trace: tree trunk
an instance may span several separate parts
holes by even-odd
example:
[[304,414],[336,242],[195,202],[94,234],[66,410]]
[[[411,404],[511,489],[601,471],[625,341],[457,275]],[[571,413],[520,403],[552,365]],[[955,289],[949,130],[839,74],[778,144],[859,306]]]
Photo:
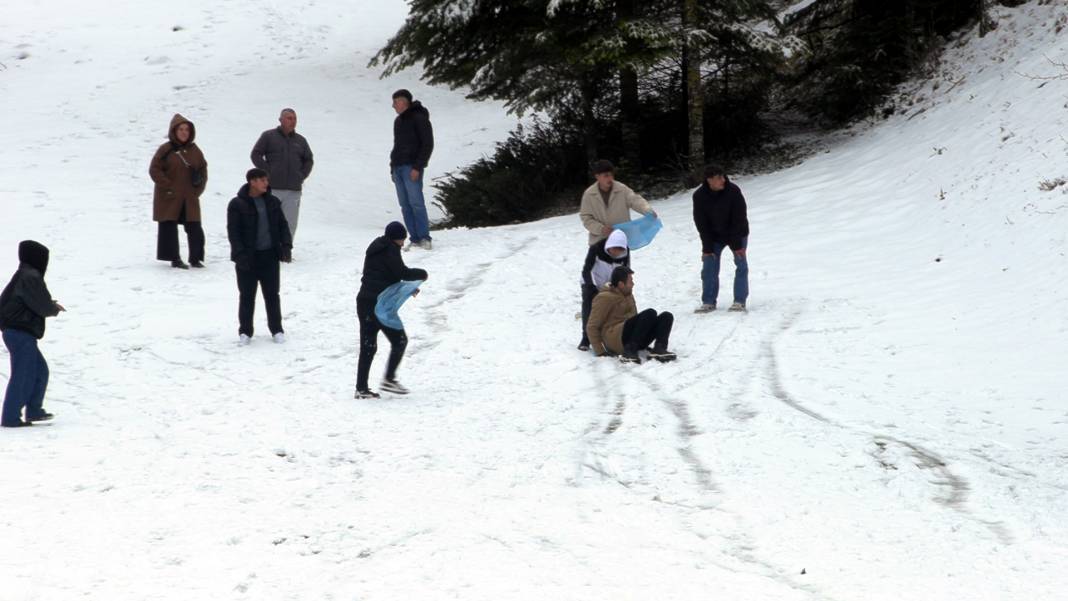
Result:
[[621,123],[622,161],[621,170],[629,175],[636,175],[641,172],[640,115],[638,92],[638,77],[636,71],[631,68],[623,68],[620,73]]
[[688,36],[684,41],[684,76],[687,94],[688,143],[688,161],[690,184],[694,185],[701,181],[705,156],[704,123],[704,90],[701,78],[701,66],[700,49],[692,44],[687,33],[688,29],[696,26],[698,19],[698,0],[683,0],[683,20],[684,34]]
[[[641,172],[640,111],[638,88],[638,74],[632,66],[626,65],[620,68],[619,76],[621,123],[621,143],[622,147],[621,158],[621,170],[627,174],[636,175]],[[620,22],[627,22],[633,20],[638,12],[636,0],[622,0],[618,5],[618,18]]]
[[581,90],[581,112],[587,162],[590,165],[601,157],[598,156],[597,131],[597,125],[593,109],[593,105],[595,96],[594,87],[590,76],[582,77]]

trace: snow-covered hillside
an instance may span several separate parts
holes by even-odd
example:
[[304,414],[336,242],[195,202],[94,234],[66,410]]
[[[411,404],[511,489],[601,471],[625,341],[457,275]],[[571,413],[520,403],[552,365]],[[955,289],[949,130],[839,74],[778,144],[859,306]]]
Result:
[[[0,151],[0,278],[14,272],[18,240],[35,238],[53,249],[48,285],[69,311],[51,321],[42,348],[53,373],[46,405],[58,418],[49,426],[0,431],[0,597],[2,601],[88,599],[529,599],[1036,600],[1062,597],[1068,566],[1068,405],[1065,394],[1068,186],[1039,186],[1068,175],[1068,78],[1055,63],[1068,61],[1067,7],[1034,2],[999,12],[1000,28],[982,40],[971,34],[947,51],[941,76],[919,87],[915,105],[787,171],[738,180],[750,203],[751,312],[698,315],[700,262],[688,195],[655,201],[666,226],[652,246],[634,253],[637,304],[675,312],[675,363],[628,366],[578,353],[578,277],[586,239],[575,215],[503,228],[435,232],[435,250],[404,255],[431,277],[402,313],[412,342],[399,376],[414,394],[370,402],[352,400],[356,360],[355,298],[364,247],[399,212],[387,172],[394,88],[409,87],[429,107],[437,136],[431,178],[489,151],[515,122],[497,105],[464,102],[462,93],[423,86],[414,72],[382,81],[365,63],[405,18],[404,2],[335,4],[190,0],[179,7],[123,0],[104,5],[66,1],[8,6],[0,23],[0,109],[8,118]],[[225,204],[243,181],[252,143],[290,105],[317,156],[306,188],[294,263],[283,268],[282,301],[288,343],[237,346],[237,295],[225,234]],[[148,162],[175,111],[194,121],[211,173],[204,208],[209,269],[181,272],[155,260]],[[8,375],[7,351],[0,351],[0,382]]]

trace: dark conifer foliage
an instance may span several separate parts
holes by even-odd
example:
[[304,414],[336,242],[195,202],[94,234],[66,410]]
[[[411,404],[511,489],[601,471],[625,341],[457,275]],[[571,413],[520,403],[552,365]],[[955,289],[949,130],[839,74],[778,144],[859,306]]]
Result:
[[482,225],[534,219],[559,206],[560,198],[574,198],[589,180],[588,165],[594,158],[611,158],[620,168],[618,176],[640,189],[643,182],[673,176],[680,185],[691,184],[706,159],[724,162],[758,153],[777,134],[767,117],[780,110],[798,111],[812,123],[836,125],[870,113],[892,89],[938,49],[942,38],[978,21],[986,31],[990,0],[412,0],[405,24],[370,63],[384,66],[384,76],[416,65],[428,83],[466,89],[469,99],[496,99],[517,114],[536,112],[542,120],[514,132],[485,158],[436,184],[443,207],[455,225]]

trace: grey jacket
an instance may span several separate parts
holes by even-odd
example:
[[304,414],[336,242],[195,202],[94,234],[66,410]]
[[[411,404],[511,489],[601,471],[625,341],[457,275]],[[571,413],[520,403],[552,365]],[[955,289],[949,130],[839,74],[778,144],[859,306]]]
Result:
[[268,172],[271,187],[276,190],[301,190],[303,182],[311,173],[313,166],[313,153],[305,138],[294,131],[288,136],[282,133],[281,126],[262,133],[251,152],[251,160],[255,166]]

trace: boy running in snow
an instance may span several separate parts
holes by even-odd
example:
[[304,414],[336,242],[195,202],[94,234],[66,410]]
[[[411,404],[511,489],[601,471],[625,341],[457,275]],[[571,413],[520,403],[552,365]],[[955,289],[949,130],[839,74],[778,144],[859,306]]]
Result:
[[[375,308],[379,295],[388,287],[403,280],[426,280],[428,276],[426,270],[406,267],[400,252],[408,231],[401,223],[394,221],[386,226],[384,235],[377,238],[370,244],[366,251],[360,289],[357,296],[357,313],[360,330],[360,347],[355,398],[379,398],[379,394],[370,390],[368,383],[370,366],[377,351],[377,337],[380,330],[392,344],[385,374],[380,386],[381,390],[397,394],[408,394],[408,390],[396,380],[396,372],[403,357],[407,343],[406,331],[389,328],[381,324],[375,314]],[[419,294],[417,289],[412,296]]]
[[[19,267],[0,296],[0,328],[3,340],[10,354],[11,370],[0,420],[1,427],[17,427],[30,426],[33,422],[50,420],[54,416],[43,409],[43,402],[49,378],[48,366],[38,347],[38,342],[44,335],[46,318],[55,316],[66,309],[53,300],[44,280],[49,258],[48,248],[32,240],[20,242],[18,249]],[[25,406],[25,422],[20,418]]]

